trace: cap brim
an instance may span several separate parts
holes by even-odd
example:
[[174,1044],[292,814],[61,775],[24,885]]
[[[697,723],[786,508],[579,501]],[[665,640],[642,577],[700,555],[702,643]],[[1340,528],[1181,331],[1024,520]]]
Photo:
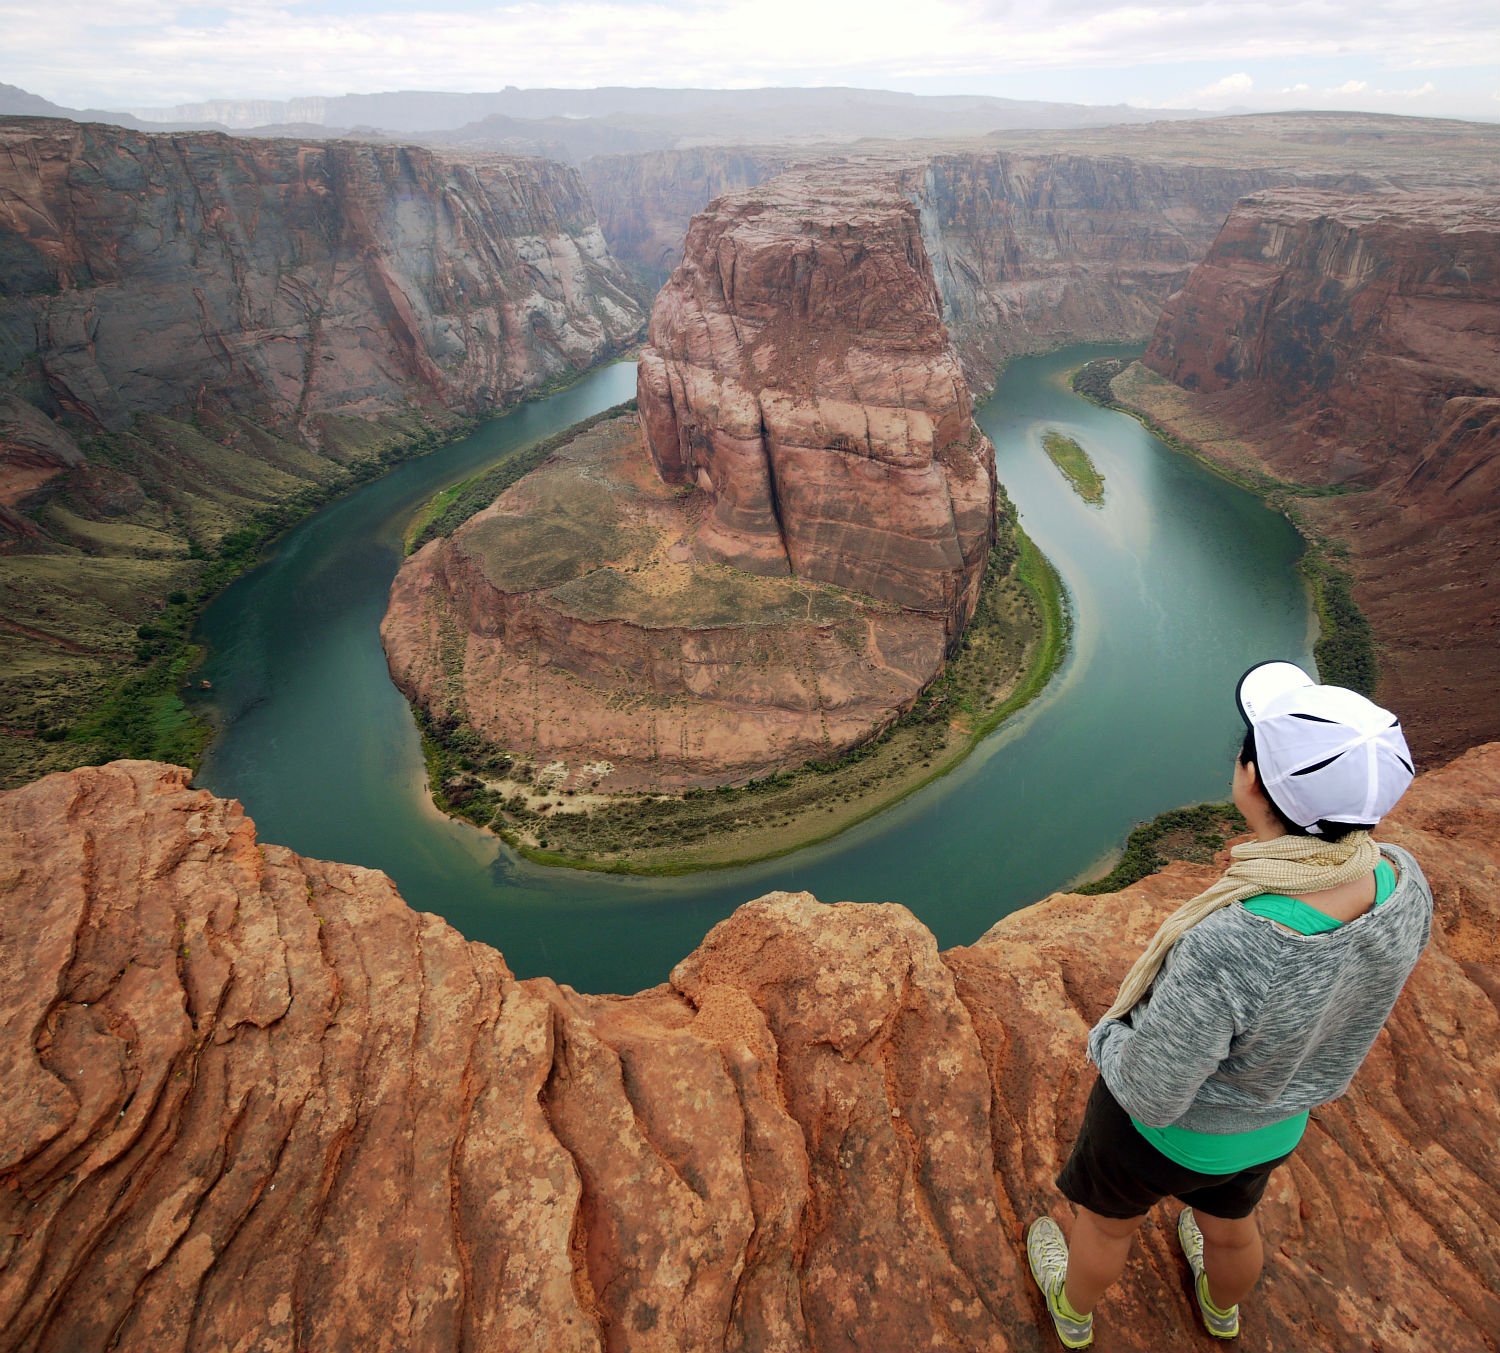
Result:
[[1308,674],[1295,664],[1283,661],[1272,661],[1255,665],[1243,675],[1236,689],[1236,702],[1240,712],[1247,725],[1253,725],[1276,699],[1291,690],[1316,684]]

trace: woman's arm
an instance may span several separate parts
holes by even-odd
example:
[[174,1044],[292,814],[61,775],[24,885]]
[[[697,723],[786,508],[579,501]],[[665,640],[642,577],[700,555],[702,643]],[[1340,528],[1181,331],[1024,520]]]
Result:
[[1131,1012],[1129,1023],[1116,1019],[1104,1019],[1090,1034],[1088,1052],[1117,1101],[1135,1118],[1149,1127],[1165,1127],[1177,1121],[1189,1108],[1202,1085],[1229,1054],[1232,1039],[1244,1026],[1247,1003],[1258,1009],[1265,985],[1255,980],[1261,966],[1251,960],[1228,927],[1203,923],[1178,940],[1146,999]]

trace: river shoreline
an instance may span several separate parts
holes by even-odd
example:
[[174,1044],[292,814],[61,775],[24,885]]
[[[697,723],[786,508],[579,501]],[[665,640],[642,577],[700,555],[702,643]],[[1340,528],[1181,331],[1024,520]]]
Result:
[[[153,746],[109,750],[103,761],[122,754],[183,764],[196,771],[208,746],[219,730],[212,704],[195,698],[192,677],[206,657],[206,650],[191,637],[204,610],[234,581],[264,563],[268,551],[307,519],[402,466],[440,452],[474,435],[487,419],[453,414],[412,436],[389,443],[372,454],[345,464],[334,478],[308,488],[291,500],[271,505],[253,515],[208,554],[197,588],[172,617],[178,638],[171,649],[157,656],[145,672],[134,674],[106,693],[81,723],[82,728],[109,717],[112,704],[128,705],[148,701],[153,705],[148,715],[157,733]],[[488,416],[495,419],[574,387],[593,372],[631,358],[630,353],[614,353],[584,369],[555,376],[521,400]]]
[[[1221,695],[1255,655],[1272,650],[1310,662],[1305,583],[1295,570],[1302,543],[1283,517],[1154,441],[1137,420],[1117,418],[1072,395],[1055,373],[1121,348],[1087,344],[1063,357],[1017,359],[1002,379],[1001,396],[975,410],[1026,533],[1066,581],[1070,634],[1065,656],[1040,694],[948,770],[910,756],[910,782],[926,786],[850,828],[844,781],[809,771],[795,790],[823,800],[809,816],[825,841],[749,867],[653,877],[538,866],[488,834],[439,813],[431,800],[420,735],[376,637],[412,515],[437,492],[635,393],[628,365],[595,373],[578,392],[495,421],[470,443],[401,467],[305,523],[207,610],[200,632],[222,727],[194,782],[243,803],[263,836],[310,858],[342,860],[385,871],[417,910],[440,913],[468,937],[501,947],[518,976],[546,975],[584,990],[630,991],[659,982],[666,968],[744,900],[777,889],[908,906],[945,946],[968,943],[1009,912],[1061,888],[1113,852],[1131,827],[1177,805],[1221,798],[1236,717]],[[1102,510],[1080,502],[1040,449],[1040,429],[1055,425],[1087,446],[1112,490]],[[959,719],[953,707],[909,732],[931,738]],[[1229,629],[1211,637],[1193,617],[1222,615]],[[779,789],[759,787],[741,800],[740,816]],[[643,805],[641,830],[677,804]],[[871,763],[864,760],[840,773],[856,787]],[[712,809],[712,791],[692,805]]]
[[[1353,576],[1340,560],[1349,552],[1345,541],[1315,529],[1294,504],[1299,499],[1342,496],[1361,491],[1351,487],[1310,485],[1283,480],[1252,467],[1233,468],[1155,417],[1152,412],[1115,389],[1116,381],[1128,379],[1138,399],[1143,383],[1164,381],[1137,362],[1105,359],[1104,363],[1086,363],[1069,374],[1072,391],[1093,404],[1130,415],[1172,451],[1185,456],[1212,473],[1256,496],[1270,509],[1280,514],[1295,528],[1306,547],[1298,566],[1308,585],[1312,607],[1319,621],[1319,637],[1313,647],[1320,680],[1373,695],[1378,680],[1378,650],[1370,624],[1352,596]],[[1091,378],[1083,375],[1090,367],[1100,368]]]

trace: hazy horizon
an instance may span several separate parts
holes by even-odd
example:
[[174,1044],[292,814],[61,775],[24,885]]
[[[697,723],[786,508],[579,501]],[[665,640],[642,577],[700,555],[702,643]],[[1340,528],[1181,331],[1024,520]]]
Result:
[[793,89],[836,86],[895,93],[969,95],[1143,109],[1226,111],[1342,110],[1493,120],[1500,117],[1500,29],[1491,4],[1470,0],[1374,0],[1357,6],[1313,0],[1162,0],[1148,7],[1122,0],[929,0],[915,24],[910,7],[890,0],[828,0],[814,7],[788,0],[562,0],[559,4],[442,0],[438,8],[417,9],[406,0],[245,0],[190,5],[174,0],[121,0],[107,10],[81,0],[59,0],[44,11],[18,0],[0,0],[7,37],[0,80],[66,107],[130,111],[216,101],[309,99],[408,91],[466,93],[526,88]]

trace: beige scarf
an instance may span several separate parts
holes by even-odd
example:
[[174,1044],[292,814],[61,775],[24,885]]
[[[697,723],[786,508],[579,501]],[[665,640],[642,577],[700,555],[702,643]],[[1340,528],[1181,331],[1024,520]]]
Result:
[[1374,870],[1379,862],[1379,850],[1368,832],[1356,831],[1333,843],[1314,836],[1284,835],[1267,842],[1251,841],[1230,848],[1233,862],[1222,878],[1168,917],[1128,973],[1106,1018],[1122,1018],[1146,995],[1172,946],[1195,924],[1230,903],[1263,893],[1302,895],[1357,881]]

